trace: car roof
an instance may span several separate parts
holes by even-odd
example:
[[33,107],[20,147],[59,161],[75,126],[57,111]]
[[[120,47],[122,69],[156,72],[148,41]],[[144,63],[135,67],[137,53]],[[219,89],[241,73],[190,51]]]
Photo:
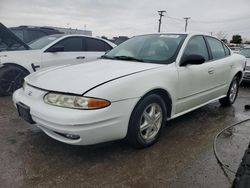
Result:
[[51,36],[57,36],[65,38],[68,37],[86,37],[90,38],[97,39],[104,41],[113,47],[114,47],[117,45],[107,40],[97,37],[89,36],[90,35],[76,34],[54,34],[52,35],[48,35]]
[[199,32],[164,32],[160,33],[151,33],[147,34],[137,35],[135,36],[151,35],[198,35],[211,36],[210,34]]
[[13,30],[28,30],[39,31],[44,32],[48,34],[59,34],[63,33],[58,30],[53,28],[46,27],[30,26],[19,26],[17,27],[11,27],[8,29]]

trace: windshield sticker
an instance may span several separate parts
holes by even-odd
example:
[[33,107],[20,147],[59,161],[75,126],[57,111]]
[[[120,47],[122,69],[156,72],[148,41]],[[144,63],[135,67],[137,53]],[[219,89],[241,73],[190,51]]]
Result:
[[160,35],[160,37],[171,38],[179,38],[181,36],[179,35]]

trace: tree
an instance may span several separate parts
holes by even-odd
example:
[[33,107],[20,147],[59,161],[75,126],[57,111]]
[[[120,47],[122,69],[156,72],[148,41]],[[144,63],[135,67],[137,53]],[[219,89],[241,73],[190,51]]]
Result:
[[242,43],[242,39],[241,35],[233,35],[232,40],[231,39],[230,43],[241,44]]

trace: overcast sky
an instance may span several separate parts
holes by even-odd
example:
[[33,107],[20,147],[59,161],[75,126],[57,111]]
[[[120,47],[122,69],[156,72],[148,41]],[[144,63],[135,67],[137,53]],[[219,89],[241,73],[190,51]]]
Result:
[[163,17],[162,24],[162,32],[184,31],[184,22],[183,17],[191,17],[188,27],[188,31],[196,31],[217,34],[215,33],[222,32],[230,35],[235,34],[239,34],[250,39],[250,0],[160,0],[0,0],[0,21],[8,27],[13,26],[25,25],[48,26],[68,27],[82,29],[92,30],[94,36],[106,36],[110,37],[122,35],[132,36],[137,34],[152,33],[157,32],[159,16],[157,10],[166,10],[168,16]]

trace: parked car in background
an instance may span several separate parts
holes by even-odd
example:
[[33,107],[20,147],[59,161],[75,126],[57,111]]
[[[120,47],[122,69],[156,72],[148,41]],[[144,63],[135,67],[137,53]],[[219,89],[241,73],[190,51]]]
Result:
[[231,51],[234,53],[239,53],[241,49],[241,47],[230,47]]
[[[57,30],[52,28],[42,27],[21,26],[17,27],[7,28],[2,24],[0,22],[0,51],[22,50],[23,50],[23,44],[26,45],[32,41],[47,35],[58,34],[63,34]],[[20,45],[21,43],[21,47],[20,49]]]
[[113,40],[116,45],[119,45],[129,39],[129,37],[125,36],[121,36],[117,37],[114,37]]
[[1,23],[0,24],[0,52],[2,51],[9,50],[7,51],[16,50],[25,50],[29,49],[29,46],[25,43],[12,32]]
[[107,51],[111,50],[115,45],[115,44],[105,40],[93,37],[82,35],[68,35],[59,34],[53,35],[45,36],[29,44],[29,46],[26,45],[26,50],[16,51],[6,51],[0,52],[0,95],[10,95],[17,89],[21,87],[23,82],[23,78],[32,72],[35,72],[36,70],[52,66],[58,66],[62,65],[83,63],[95,60],[102,55]]
[[132,146],[142,148],[154,144],[158,139],[166,120],[175,118],[218,99],[222,105],[232,105],[236,100],[240,83],[242,79],[246,58],[242,55],[231,53],[230,49],[221,41],[210,36],[199,34],[187,34],[175,33],[173,34],[158,34],[144,35],[131,38],[104,55],[101,59],[91,63],[62,67],[52,68],[34,73],[25,78],[25,85],[14,93],[13,98],[15,104],[21,117],[31,124],[35,124],[51,137],[65,143],[79,145],[87,145],[125,138]]
[[250,81],[250,48],[243,48],[242,50],[241,48],[240,54],[244,55],[247,59],[247,61],[245,69],[245,73],[243,79],[246,81]]
[[55,29],[47,27],[43,27],[27,26],[20,26],[18,27],[13,27],[9,28],[14,34],[24,42],[27,44],[30,43],[30,42],[47,35],[59,34],[63,34],[61,32]]

